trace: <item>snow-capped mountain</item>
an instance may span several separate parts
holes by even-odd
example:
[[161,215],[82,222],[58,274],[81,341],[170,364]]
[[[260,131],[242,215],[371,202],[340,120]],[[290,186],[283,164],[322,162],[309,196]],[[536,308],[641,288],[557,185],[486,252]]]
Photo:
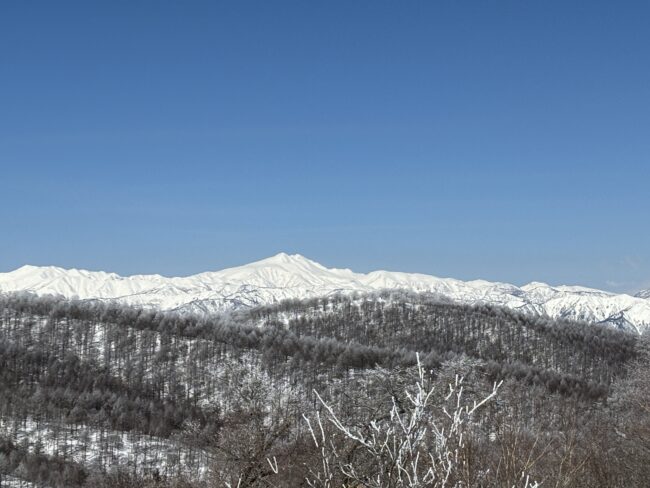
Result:
[[647,299],[650,299],[650,289],[646,289],[648,290],[643,290],[634,295],[636,296],[635,297]]
[[464,281],[421,274],[380,271],[363,274],[346,269],[329,269],[300,255],[281,254],[242,266],[185,277],[165,277],[158,275],[137,275],[125,277],[110,273],[48,267],[25,266],[8,273],[0,273],[0,292],[29,291],[41,295],[50,294],[87,299],[112,300],[134,305],[170,310],[184,310],[196,312],[211,312],[231,308],[273,303],[285,299],[299,299],[341,293],[359,292],[363,293],[389,289],[434,293],[460,303],[471,304],[485,303],[503,306],[529,313],[607,323],[639,333],[650,327],[650,301],[640,296],[635,297],[576,286],[553,286],[536,282],[520,287],[509,284],[479,280]]

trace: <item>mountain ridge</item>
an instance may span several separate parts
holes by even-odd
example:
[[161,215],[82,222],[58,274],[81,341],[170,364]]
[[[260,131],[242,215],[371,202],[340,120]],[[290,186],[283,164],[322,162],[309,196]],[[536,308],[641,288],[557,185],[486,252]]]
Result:
[[365,274],[346,269],[328,268],[299,254],[280,254],[244,265],[182,277],[166,277],[159,274],[123,276],[113,273],[46,266],[42,267],[27,265],[7,273],[0,273],[0,293],[27,291],[41,295],[50,294],[70,298],[107,300],[151,308],[207,313],[234,308],[270,304],[286,299],[302,299],[341,293],[370,293],[383,290],[404,290],[437,294],[458,303],[497,305],[533,314],[603,323],[640,333],[650,328],[650,301],[640,294],[636,296],[618,294],[580,286],[554,286],[535,281],[520,287],[511,284],[481,280],[463,281],[451,278],[440,278],[426,274],[395,272],[380,270]]
[[645,289],[647,290],[642,290],[635,294],[634,296],[639,298],[646,299],[650,299],[650,289]]

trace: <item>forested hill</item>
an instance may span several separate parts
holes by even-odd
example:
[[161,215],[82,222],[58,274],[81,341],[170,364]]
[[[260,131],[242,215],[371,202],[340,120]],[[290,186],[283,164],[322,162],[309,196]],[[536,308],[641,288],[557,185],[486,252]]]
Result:
[[[579,409],[589,405],[606,405],[618,381],[622,380],[638,355],[639,336],[606,327],[525,315],[501,308],[464,306],[440,301],[427,295],[396,292],[287,301],[275,305],[205,316],[147,310],[95,301],[78,301],[20,293],[0,296],[0,474],[50,486],[109,486],[116,468],[132,476],[182,477],[196,483],[231,477],[230,469],[242,471],[243,455],[255,481],[271,474],[265,466],[268,455],[283,456],[288,463],[294,448],[310,453],[303,443],[303,415],[314,410],[319,391],[327,401],[344,409],[349,419],[361,419],[367,409],[353,395],[373,397],[386,377],[397,377],[412,370],[418,358],[441,381],[460,373],[473,382],[471,390],[477,395],[488,390],[494,381],[505,380],[508,402],[529,422],[531,412]],[[259,450],[244,456],[232,440],[247,435]],[[528,393],[524,399],[515,395],[523,386]]]
[[[605,386],[624,371],[626,363],[635,358],[635,345],[638,336],[608,327],[579,322],[532,316],[501,307],[462,305],[446,302],[426,294],[388,292],[381,294],[352,297],[333,297],[300,301],[286,301],[278,305],[258,308],[235,315],[237,322],[258,324],[264,329],[271,327],[281,330],[286,329],[299,337],[322,340],[332,340],[359,346],[421,353],[425,357],[429,357],[432,365],[455,356],[465,356],[487,361],[491,371],[501,370],[502,374],[524,375],[530,381],[541,381],[540,374],[565,375]],[[354,345],[347,354],[354,356]],[[358,362],[364,363],[360,353]],[[555,389],[552,380],[548,386]]]
[[415,364],[415,353],[419,352],[426,365],[434,367],[458,355],[486,361],[492,372],[499,368],[505,373],[516,369],[519,377],[525,369],[528,380],[541,374],[565,376],[605,386],[624,371],[624,365],[634,358],[637,336],[604,326],[531,316],[500,307],[457,305],[426,294],[389,292],[370,295],[338,296],[305,300],[286,300],[279,304],[207,316],[145,310],[116,304],[88,301],[70,301],[24,294],[9,295],[2,300],[4,310],[22,321],[24,317],[47,319],[55,324],[58,332],[75,323],[96,325],[103,324],[129,329],[146,330],[176,337],[208,340],[232,347],[258,351],[268,356],[296,357],[319,364],[332,364],[340,368],[363,368],[379,366],[407,366]]

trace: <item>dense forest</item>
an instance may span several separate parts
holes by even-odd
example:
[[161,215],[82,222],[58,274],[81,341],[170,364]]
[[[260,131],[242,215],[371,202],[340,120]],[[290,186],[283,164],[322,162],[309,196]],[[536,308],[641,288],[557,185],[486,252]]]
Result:
[[650,476],[650,340],[609,327],[530,316],[496,307],[456,305],[427,295],[391,292],[373,295],[339,296],[283,303],[207,316],[145,310],[108,303],[18,294],[0,296],[0,486],[94,487],[169,486],[204,487],[549,487],[641,487]]

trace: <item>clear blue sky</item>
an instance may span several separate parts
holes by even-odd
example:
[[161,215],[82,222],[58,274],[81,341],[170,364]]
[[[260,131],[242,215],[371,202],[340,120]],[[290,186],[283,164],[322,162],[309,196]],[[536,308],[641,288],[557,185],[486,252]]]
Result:
[[180,276],[244,263],[283,251],[301,253],[326,265],[365,271],[379,268],[512,282],[577,283],[625,292],[650,285],[650,7],[649,2],[483,1],[343,1],[318,2],[2,1],[0,7],[0,272],[26,263],[109,270],[124,274],[156,272]]

